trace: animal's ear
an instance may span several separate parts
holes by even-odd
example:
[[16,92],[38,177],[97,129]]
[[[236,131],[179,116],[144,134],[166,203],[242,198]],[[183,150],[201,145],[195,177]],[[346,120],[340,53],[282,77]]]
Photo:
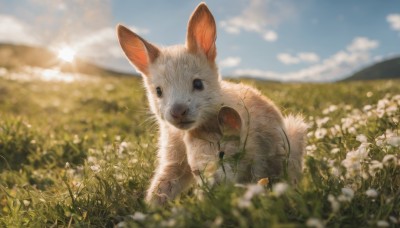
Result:
[[242,122],[239,113],[234,109],[230,107],[225,106],[220,109],[218,116],[219,125],[223,135],[225,136],[229,135],[230,136],[240,136],[241,129],[242,125]]
[[141,72],[145,75],[149,75],[149,65],[154,62],[159,55],[160,51],[157,47],[146,41],[138,35],[122,25],[117,25],[117,31],[119,42],[125,54],[131,63],[135,66],[137,70]]
[[189,20],[188,24],[186,44],[187,49],[192,53],[196,53],[200,52],[204,53],[209,61],[214,62],[217,54],[216,49],[215,40],[216,42],[216,26],[214,18],[205,3],[200,3],[194,11]]

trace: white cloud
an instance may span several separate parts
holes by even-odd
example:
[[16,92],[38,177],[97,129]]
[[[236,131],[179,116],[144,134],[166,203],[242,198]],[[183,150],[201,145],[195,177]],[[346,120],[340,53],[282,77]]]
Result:
[[296,57],[286,53],[281,53],[277,55],[277,59],[281,62],[287,65],[296,64],[300,62],[300,60]]
[[[353,39],[352,43],[344,50],[341,50],[319,63],[297,71],[285,73],[281,73],[256,69],[238,69],[234,71],[234,75],[241,76],[250,76],[258,78],[283,81],[332,81],[337,80],[349,74],[353,71],[374,60],[371,56],[370,51],[378,47],[380,42],[362,37],[358,37]],[[293,56],[287,54],[282,58],[289,62],[294,62],[299,61],[301,55]],[[315,59],[309,57],[313,55],[303,55],[303,60],[309,58],[315,60]]]
[[219,62],[219,66],[222,68],[228,68],[235,67],[239,65],[241,61],[241,58],[239,57],[228,57],[224,59]]
[[400,31],[400,14],[389,14],[386,18],[388,23],[389,23],[391,28],[396,31]]
[[40,42],[39,38],[35,36],[35,35],[28,26],[28,25],[24,23],[16,18],[12,16],[6,15],[0,15],[0,42],[8,43],[25,44],[34,45],[38,45]]
[[262,0],[250,0],[249,4],[239,15],[220,22],[221,27],[227,32],[233,34],[238,34],[242,31],[258,33],[263,39],[269,42],[275,42],[278,38],[278,34],[274,31],[268,28],[279,24],[281,20],[293,14],[293,8],[287,4],[282,1]]
[[306,63],[314,63],[319,61],[319,57],[316,53],[308,52],[303,52],[299,53],[295,56],[291,55],[287,53],[281,53],[277,55],[277,59],[281,62],[286,65],[298,64],[303,62]]
[[379,45],[378,41],[367,39],[369,38],[363,37],[356,37],[353,41],[347,48],[347,50],[352,52],[357,51],[367,51],[373,49],[374,49]]
[[298,54],[299,59],[303,61],[303,62],[312,63],[319,62],[320,58],[319,57],[316,53],[308,52],[303,52]]
[[278,38],[278,34],[274,31],[270,30],[265,32],[263,37],[266,41],[273,42],[277,40]]

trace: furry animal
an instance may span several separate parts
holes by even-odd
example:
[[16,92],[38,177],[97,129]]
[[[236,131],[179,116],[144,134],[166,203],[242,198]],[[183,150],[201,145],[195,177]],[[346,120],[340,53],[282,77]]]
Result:
[[[245,146],[246,155],[239,161],[237,169],[229,178],[233,181],[242,182],[257,181],[261,177],[280,176],[283,169],[282,162],[287,156],[286,148],[290,142],[293,163],[296,163],[296,170],[292,171],[294,177],[301,173],[301,163],[304,141],[305,125],[301,119],[292,117],[284,119],[275,105],[258,91],[246,85],[227,82],[222,80],[218,73],[216,62],[216,27],[214,19],[206,4],[202,3],[195,10],[189,20],[185,45],[181,45],[162,48],[148,42],[122,25],[118,25],[117,31],[120,44],[127,57],[137,70],[142,73],[150,108],[156,117],[160,128],[158,159],[158,166],[147,192],[146,201],[153,205],[162,205],[192,185],[199,176],[198,173],[206,169],[208,163],[218,161],[219,145],[230,149],[226,153],[236,154],[240,146]],[[235,134],[237,140],[228,140],[223,143],[223,135]],[[282,132],[286,132],[289,140],[283,137]]]

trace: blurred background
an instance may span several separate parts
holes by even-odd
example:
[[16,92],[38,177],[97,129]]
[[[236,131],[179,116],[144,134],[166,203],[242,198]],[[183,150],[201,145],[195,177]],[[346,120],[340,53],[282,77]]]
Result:
[[[223,76],[244,77],[281,81],[326,82],[341,80],[351,76],[368,78],[392,78],[400,75],[400,0],[352,0],[348,1],[306,0],[220,0],[218,1],[205,1],[216,18],[218,34],[217,45],[220,70]],[[9,63],[16,55],[9,52],[11,47],[3,44],[26,45],[19,52],[29,52],[26,46],[46,48],[56,55],[59,62],[72,62],[76,57],[110,70],[128,73],[136,73],[122,53],[116,38],[115,27],[118,23],[124,24],[151,42],[161,46],[180,44],[184,43],[187,22],[191,13],[200,1],[150,1],[94,0],[89,1],[79,0],[0,0],[0,59],[0,64],[9,68],[17,63]],[[29,65],[33,61],[38,65],[38,58],[34,57],[23,62]],[[374,67],[363,72],[363,76],[356,74],[370,65]],[[49,52],[47,60],[54,59]],[[53,64],[42,64],[42,66],[53,66]],[[36,49],[37,54],[45,51]],[[9,51],[3,51],[7,46]]]

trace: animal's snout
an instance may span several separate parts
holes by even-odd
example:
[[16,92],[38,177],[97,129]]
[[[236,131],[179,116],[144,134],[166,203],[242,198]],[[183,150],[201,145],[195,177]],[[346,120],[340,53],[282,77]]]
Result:
[[184,104],[176,104],[174,105],[173,105],[170,111],[171,116],[175,119],[178,120],[182,119],[187,115],[188,111],[188,106]]

